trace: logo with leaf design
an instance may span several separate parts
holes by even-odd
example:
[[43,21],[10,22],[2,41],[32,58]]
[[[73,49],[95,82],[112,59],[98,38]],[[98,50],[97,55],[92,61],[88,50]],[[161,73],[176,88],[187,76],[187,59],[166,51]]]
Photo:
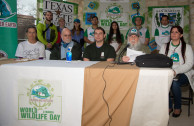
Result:
[[33,107],[37,107],[39,111],[40,110],[45,109],[53,103],[53,100],[52,100],[54,96],[53,92],[54,90],[49,83],[46,83],[42,80],[38,80],[36,81],[35,81],[31,84],[29,90],[28,88],[27,96],[29,96],[29,104],[35,106]]
[[111,4],[106,8],[105,13],[107,14],[106,17],[112,19],[116,19],[121,17],[123,12],[123,10],[122,6],[117,4],[118,3],[113,3]]

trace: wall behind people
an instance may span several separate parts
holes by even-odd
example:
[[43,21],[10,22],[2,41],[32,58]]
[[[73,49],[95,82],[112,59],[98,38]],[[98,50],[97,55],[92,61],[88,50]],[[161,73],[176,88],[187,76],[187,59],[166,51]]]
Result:
[[37,11],[38,9],[37,16],[37,25],[38,23],[38,22],[44,20],[44,16],[42,16],[46,13],[44,12],[51,11],[53,14],[53,21],[52,21],[55,26],[56,26],[60,25],[58,23],[58,19],[62,17],[63,18],[65,19],[65,26],[70,29],[74,28],[73,27],[73,22],[76,17],[77,19],[78,9],[78,4],[69,2],[64,2],[61,0],[43,0],[39,1],[39,0],[37,2]]
[[[166,35],[170,35],[169,34],[170,29],[167,30],[169,31],[165,31],[161,30],[162,27],[166,27],[164,26],[161,27],[162,24],[161,23],[162,15],[166,15],[168,16],[169,24],[168,22],[169,27],[177,25],[182,27],[184,30],[184,36],[186,43],[189,43],[189,21],[187,17],[189,16],[189,6],[187,5],[184,5],[180,6],[154,6],[148,7],[148,26],[150,30],[150,34],[152,47],[154,42],[155,29],[158,28],[160,29],[160,34]],[[162,43],[166,43],[170,40],[167,40],[163,37],[164,38],[160,38],[160,42]],[[159,46],[158,49],[160,49]],[[159,41],[158,39],[157,42]]]
[[[187,5],[189,6],[188,10],[189,8],[189,14],[184,20],[188,22],[189,22],[189,26],[188,26],[190,30],[189,31],[188,38],[187,43],[191,44],[193,49],[194,49],[194,1],[192,0],[174,0],[170,1],[166,0],[146,0],[146,12],[149,12],[148,11],[148,7],[155,6],[180,6]],[[148,13],[146,13],[146,18],[147,19],[149,15],[148,14]],[[146,24],[147,24],[147,20],[146,20]]]
[[127,30],[131,27],[133,27],[132,20],[131,20],[133,16],[135,16],[137,13],[137,9],[136,5],[140,6],[139,10],[139,14],[144,16],[145,14],[145,0],[139,0],[138,2],[134,0],[119,0],[115,1],[99,0],[92,1],[88,0],[84,0],[83,24],[82,25],[85,30],[87,28],[92,25],[89,24],[90,17],[95,14],[99,19],[99,26],[103,27],[108,34],[110,26],[110,25],[112,21],[117,21],[119,25],[121,32],[121,33],[126,34]]
[[17,23],[18,29],[18,42],[25,41],[23,40],[27,39],[25,32],[27,32],[25,30],[28,26],[33,25],[34,25],[36,18],[35,18],[32,16],[18,14],[17,17],[18,25]]
[[[192,0],[171,0],[173,1],[165,0],[144,0],[145,2],[145,9],[144,7],[143,11],[145,14],[145,21],[144,26],[147,27],[148,10],[148,7],[151,6],[172,6],[185,5],[189,5],[189,12],[190,12],[188,17],[187,18],[189,21],[190,26],[189,24],[190,29],[189,33],[189,37],[190,45],[191,43],[193,50],[194,48],[194,1]],[[93,0],[68,0],[66,1],[71,2],[79,4],[78,13],[78,17],[81,21],[82,22],[83,22],[83,18],[85,7],[83,7],[84,5],[87,6],[85,3],[87,2],[88,3]],[[124,31],[123,34],[125,34]],[[137,0],[140,1],[142,0]],[[98,0],[94,0],[96,1]],[[132,0],[128,0],[130,1]],[[141,5],[140,6],[141,8]],[[91,11],[92,13],[92,10]],[[84,28],[85,30],[85,27]]]

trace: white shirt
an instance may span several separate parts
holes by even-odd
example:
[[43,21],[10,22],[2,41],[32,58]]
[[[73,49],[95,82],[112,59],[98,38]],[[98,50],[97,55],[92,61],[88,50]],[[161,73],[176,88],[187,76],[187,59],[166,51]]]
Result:
[[160,31],[159,32],[159,36],[156,36],[155,34],[155,41],[157,44],[157,50],[160,50],[162,45],[162,44],[167,43],[170,41],[170,34],[171,26],[167,25],[168,26],[162,26],[157,28],[156,30]]
[[26,41],[19,43],[18,47],[17,48],[15,56],[18,57],[20,57],[30,59],[40,59],[38,58],[42,57],[44,58],[45,56],[45,46],[41,43],[37,41],[37,42],[33,44],[31,43],[27,40],[28,41]]
[[113,38],[111,43],[109,44],[114,47],[115,51],[118,49],[119,45],[116,40],[116,34],[113,34],[112,38]]
[[[91,27],[90,26],[87,30],[88,40],[92,41],[93,43],[95,41],[94,36],[94,31],[96,30]],[[91,44],[87,43],[86,46],[87,46]]]

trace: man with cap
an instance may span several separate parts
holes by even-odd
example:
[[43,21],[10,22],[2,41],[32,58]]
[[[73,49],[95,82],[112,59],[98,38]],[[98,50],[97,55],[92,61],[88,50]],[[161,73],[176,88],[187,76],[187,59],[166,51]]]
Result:
[[[144,24],[144,17],[142,16],[135,16],[132,18],[132,22],[135,26],[137,30],[138,29],[140,34],[139,39],[141,43],[147,46],[149,44],[150,36],[149,30],[146,28],[141,26]],[[128,31],[126,35],[126,39],[127,38],[128,32],[130,31]]]
[[161,19],[161,26],[155,29],[155,36],[154,34],[155,38],[155,42],[157,43],[157,50],[161,50],[160,49],[162,45],[163,44],[168,43],[170,40],[170,34],[171,26],[169,26],[169,17],[167,15],[163,15]]
[[[142,51],[142,45],[139,38],[140,34],[139,30],[136,28],[132,28],[130,29],[129,29],[127,37],[127,43],[129,43],[129,47],[127,48],[138,51]],[[124,62],[128,62],[130,59],[130,57],[128,56],[123,56],[122,59]]]
[[75,19],[74,22],[74,26],[72,30],[71,29],[72,36],[72,40],[76,42],[80,43],[81,47],[84,45],[84,30],[81,28],[80,21],[79,19]]

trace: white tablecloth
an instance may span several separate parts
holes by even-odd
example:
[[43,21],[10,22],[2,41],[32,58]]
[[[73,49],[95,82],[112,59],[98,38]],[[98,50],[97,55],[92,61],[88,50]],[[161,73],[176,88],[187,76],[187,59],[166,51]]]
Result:
[[156,68],[141,68],[140,71],[137,87],[136,92],[131,119],[130,124],[130,126],[167,126],[169,117],[168,112],[168,93],[172,82],[173,76],[173,72],[171,69],[163,68],[162,69]]
[[[83,95],[84,70],[84,68],[98,62],[84,62],[78,61],[67,63],[64,61],[60,61],[43,60],[39,61],[34,61],[21,63],[0,65],[0,87],[1,85],[0,92],[0,126],[81,126],[82,103]],[[50,80],[54,82],[60,82],[63,88],[58,92],[62,92],[62,109],[61,122],[56,122],[29,120],[19,120],[18,117],[18,96],[19,89],[18,82],[20,79],[25,80],[40,80],[38,79],[46,80]]]
[[[1,100],[0,109],[0,126],[43,126],[41,125],[50,126],[81,126],[82,103],[83,97],[84,68],[98,62],[86,62],[78,61],[67,63],[64,61],[59,61],[43,60],[41,61],[35,61],[13,64],[6,64],[0,66],[0,102]],[[132,114],[130,124],[130,126],[166,126],[168,122],[168,94],[170,87],[172,81],[173,73],[171,69],[163,69],[145,68],[141,68],[140,71]],[[61,89],[56,94],[61,92],[62,99],[61,108],[61,122],[52,121],[54,122],[45,121],[27,120],[19,119],[19,104],[21,97],[19,101],[19,94],[21,86],[17,84],[23,81],[23,82],[27,82],[33,80],[52,80],[49,82],[61,83]]]

